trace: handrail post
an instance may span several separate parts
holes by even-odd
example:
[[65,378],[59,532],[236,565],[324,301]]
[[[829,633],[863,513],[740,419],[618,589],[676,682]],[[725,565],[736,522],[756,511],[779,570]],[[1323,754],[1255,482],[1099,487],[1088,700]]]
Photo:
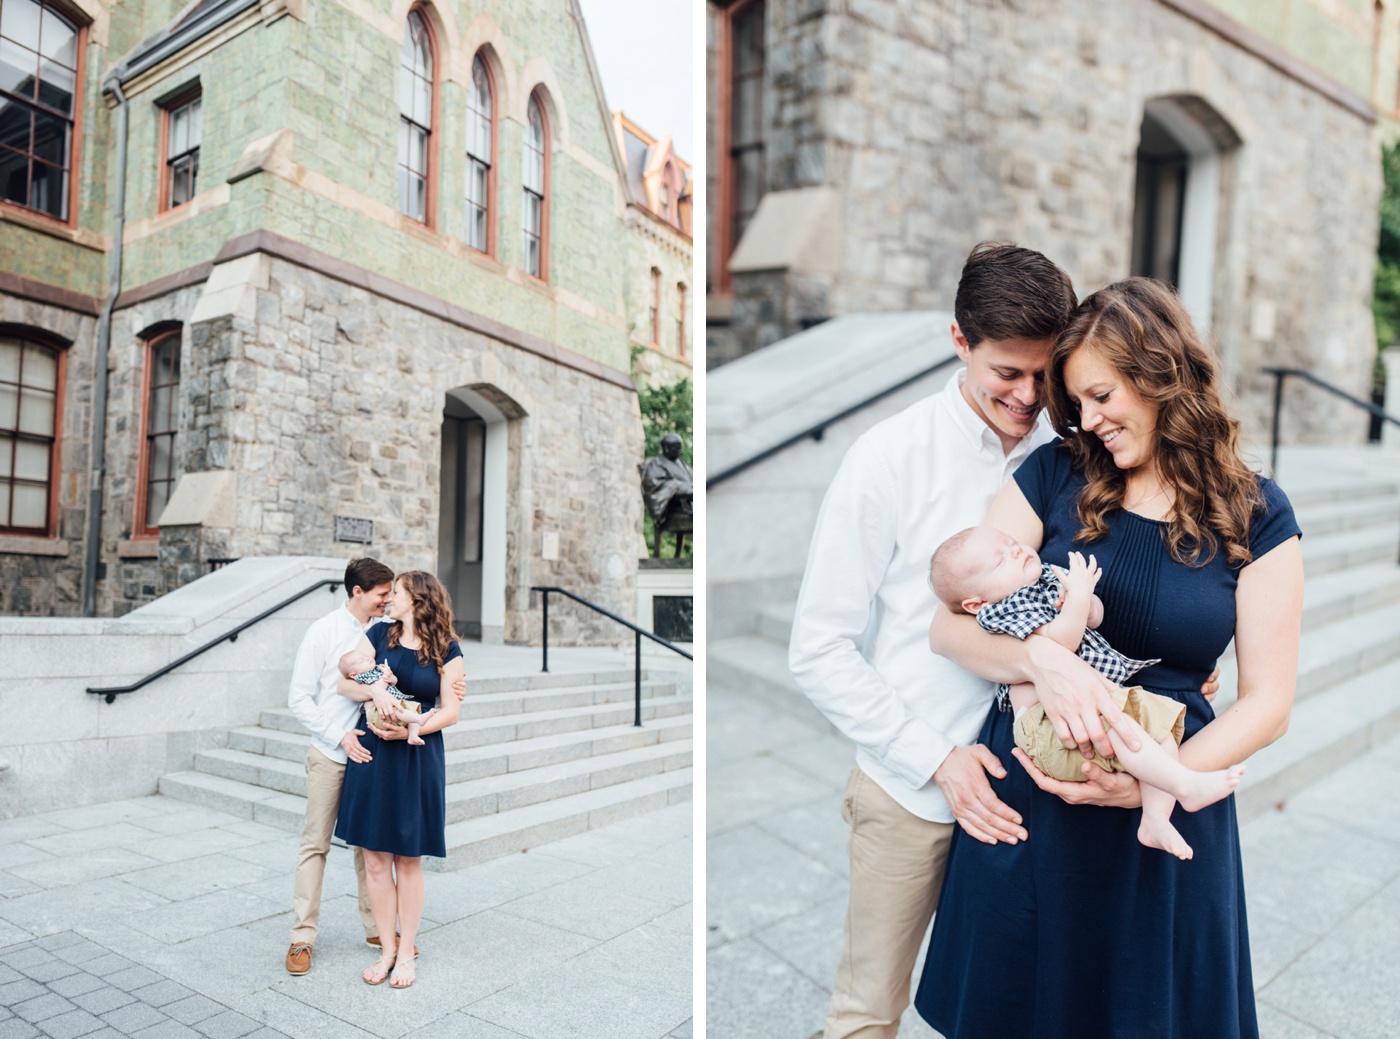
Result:
[[1272,423],[1272,438],[1270,476],[1276,480],[1278,473],[1278,454],[1280,435],[1280,419],[1283,389],[1283,384],[1287,374],[1286,370],[1277,369],[1274,371],[1275,381]]
[[635,716],[634,727],[642,727],[641,689],[642,679],[641,659],[642,639],[640,632],[634,632],[635,651],[634,674],[635,698]]
[[549,590],[542,589],[543,620],[542,637],[542,672],[548,673],[548,627],[549,613],[548,609],[549,597]]

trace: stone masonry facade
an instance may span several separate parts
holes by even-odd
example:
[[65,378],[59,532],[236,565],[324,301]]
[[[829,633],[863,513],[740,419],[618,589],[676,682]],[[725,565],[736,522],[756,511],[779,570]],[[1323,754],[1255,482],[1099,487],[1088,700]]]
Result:
[[[718,301],[731,320],[708,329],[709,364],[721,363],[827,317],[860,311],[951,310],[958,274],[969,247],[984,239],[1011,240],[1043,251],[1069,271],[1081,296],[1130,272],[1136,154],[1145,107],[1152,99],[1179,99],[1233,141],[1221,148],[1209,335],[1221,355],[1228,384],[1251,436],[1266,436],[1272,391],[1262,365],[1305,367],[1359,395],[1366,391],[1375,350],[1369,303],[1381,185],[1375,119],[1336,101],[1161,0],[971,0],[845,0],[767,0],[764,74],[765,190],[831,187],[840,195],[835,234],[820,249],[840,260],[830,271],[792,267],[734,274],[732,298]],[[1286,441],[1360,439],[1365,417],[1318,392],[1291,390],[1283,427]],[[710,66],[718,72],[722,8],[710,4]]]
[[[614,460],[641,455],[641,435],[635,395],[628,388],[493,340],[394,300],[280,259],[265,258],[268,287],[256,290],[255,319],[224,315],[187,326],[182,347],[187,371],[200,373],[182,384],[181,425],[175,453],[183,471],[231,471],[237,475],[235,522],[230,528],[205,528],[194,543],[187,531],[162,531],[158,557],[120,560],[121,581],[104,583],[104,612],[123,613],[136,601],[178,587],[205,570],[208,559],[268,555],[374,555],[399,570],[436,568],[439,503],[438,447],[446,392],[464,386],[493,399],[508,415],[506,598],[506,641],[537,641],[539,612],[528,588],[535,583],[580,588],[606,608],[625,613],[635,596],[634,576],[642,512],[633,474]],[[128,475],[113,473],[103,558],[119,557],[136,508]],[[130,329],[194,310],[200,292],[186,289],[125,312]],[[562,642],[612,640],[617,632],[562,610],[551,622],[551,638]],[[373,543],[357,547],[333,541],[336,515],[373,521]],[[135,455],[134,433],[114,423],[109,446],[115,454]],[[542,560],[540,547],[546,531],[559,535],[559,559]]]

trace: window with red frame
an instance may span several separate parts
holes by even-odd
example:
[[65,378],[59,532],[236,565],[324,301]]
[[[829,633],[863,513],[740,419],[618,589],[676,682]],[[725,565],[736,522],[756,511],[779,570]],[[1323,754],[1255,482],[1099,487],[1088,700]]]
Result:
[[537,96],[532,94],[529,101],[527,124],[523,152],[523,204],[522,237],[523,269],[531,275],[544,280],[547,261],[546,255],[548,160],[548,132],[543,108]]
[[677,292],[676,322],[677,332],[677,355],[683,358],[687,356],[686,341],[686,321],[687,287],[685,283],[677,283]]
[[661,289],[661,271],[657,268],[651,268],[651,296],[649,308],[649,330],[650,342],[654,345],[659,345],[660,339]]
[[147,392],[144,419],[143,458],[141,468],[142,480],[138,492],[137,532],[149,535],[158,533],[157,523],[169,499],[179,475],[175,459],[175,437],[178,430],[181,333],[175,330],[151,340],[147,347]]
[[202,97],[197,93],[183,97],[165,110],[165,128],[164,190],[167,203],[165,208],[175,208],[187,202],[195,195],[198,170],[202,129]]
[[399,204],[401,212],[422,223],[428,223],[429,168],[433,110],[433,56],[427,21],[416,9],[408,14],[401,50],[401,59],[398,77],[398,99],[400,110],[398,164]]
[[50,527],[50,502],[57,448],[57,394],[60,358],[58,349],[14,335],[0,335],[0,531],[47,535]]
[[0,0],[0,198],[64,221],[68,221],[74,121],[77,110],[79,28],[46,0]]
[[467,100],[467,163],[466,198],[467,244],[484,253],[489,253],[492,242],[490,232],[492,169],[494,161],[494,104],[490,74],[481,55],[477,55],[473,62],[472,81]]

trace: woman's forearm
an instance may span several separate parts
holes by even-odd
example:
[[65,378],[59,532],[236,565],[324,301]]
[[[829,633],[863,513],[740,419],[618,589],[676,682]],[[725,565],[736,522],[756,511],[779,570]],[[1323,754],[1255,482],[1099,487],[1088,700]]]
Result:
[[420,736],[439,731],[455,724],[459,717],[460,703],[454,695],[440,697],[440,701],[443,705],[426,717],[419,731]]
[[1248,692],[1242,689],[1239,699],[1181,746],[1181,761],[1190,768],[1203,771],[1224,768],[1246,761],[1252,754],[1276,741],[1287,731],[1293,699],[1293,690],[1290,682],[1281,691],[1277,688]]

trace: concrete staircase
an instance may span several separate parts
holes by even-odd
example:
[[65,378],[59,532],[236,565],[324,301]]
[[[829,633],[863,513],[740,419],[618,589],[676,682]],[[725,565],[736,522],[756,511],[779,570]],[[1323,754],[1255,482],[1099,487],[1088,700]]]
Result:
[[[447,859],[426,859],[428,869],[458,869],[690,798],[691,794],[692,710],[688,676],[666,671],[643,672],[642,728],[635,727],[633,673],[629,670],[540,673],[469,679],[458,724],[444,731],[447,778]],[[161,777],[160,793],[298,833],[304,817],[306,781],[303,762],[311,740],[288,709],[262,710],[259,725],[231,729],[226,747],[196,753],[193,770]]]
[[[1241,819],[1247,821],[1289,798],[1375,744],[1400,732],[1400,487],[1400,452],[1386,453],[1372,447],[1284,449],[1280,462],[1280,481],[1294,505],[1302,530],[1306,585],[1297,692],[1289,731],[1283,739],[1253,756],[1236,801]],[[756,618],[747,631],[711,642],[707,652],[707,679],[811,720],[820,716],[796,687],[787,671],[786,648],[794,607],[792,596],[755,606]],[[1232,645],[1221,662],[1222,688],[1216,702],[1218,712],[1234,702],[1237,676]]]

